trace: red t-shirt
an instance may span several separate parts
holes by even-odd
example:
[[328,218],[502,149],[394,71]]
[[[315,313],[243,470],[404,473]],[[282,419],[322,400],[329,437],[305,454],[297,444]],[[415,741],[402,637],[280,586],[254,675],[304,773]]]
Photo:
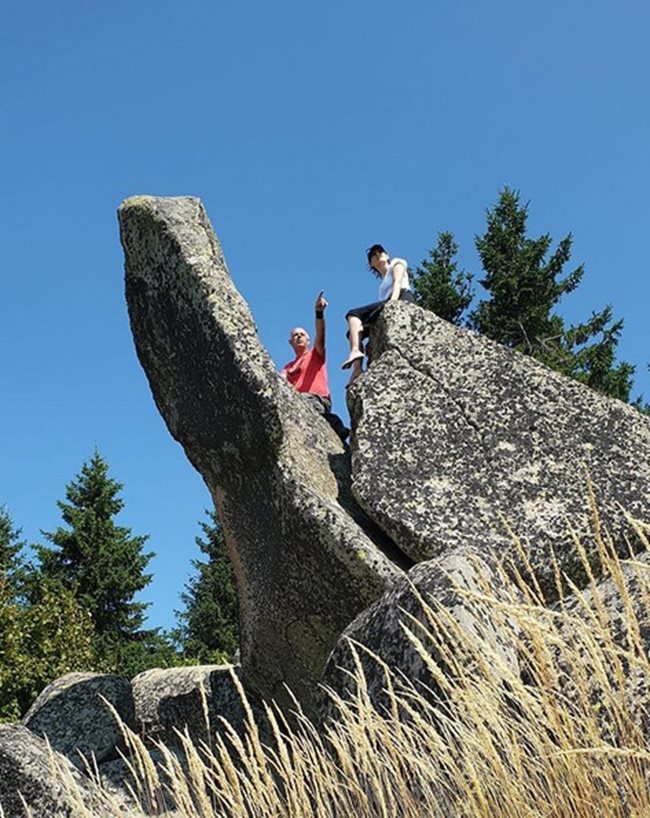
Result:
[[317,394],[330,400],[330,394],[325,359],[316,349],[312,348],[305,353],[283,367],[281,372],[286,373],[287,379],[298,392]]

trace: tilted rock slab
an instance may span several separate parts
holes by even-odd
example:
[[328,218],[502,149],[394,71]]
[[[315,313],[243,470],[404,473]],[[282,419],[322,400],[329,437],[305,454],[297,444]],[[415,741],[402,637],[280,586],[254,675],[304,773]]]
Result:
[[241,616],[241,652],[246,688],[266,697],[282,697],[285,683],[307,707],[328,655],[342,629],[402,571],[375,546],[362,527],[370,526],[349,493],[349,466],[341,443],[328,425],[278,374],[259,340],[248,306],[233,285],[219,244],[199,199],[136,197],[123,202],[118,213],[126,262],[126,294],[137,353],[149,380],[156,404],[170,431],[204,479],[215,501],[237,578]]
[[650,521],[650,419],[619,400],[609,399],[527,357],[453,325],[414,305],[398,302],[387,305],[372,334],[373,364],[348,392],[354,430],[352,449],[353,492],[360,504],[415,563],[466,545],[499,553],[514,550],[507,526],[520,538],[524,552],[552,590],[550,547],[569,571],[576,569],[576,553],[568,526],[584,537],[592,529],[586,477],[591,477],[602,522],[619,544],[629,535],[634,538],[621,507],[640,520]]
[[[117,755],[117,749],[121,744],[122,736],[120,721],[132,730],[134,726],[134,703],[131,685],[128,679],[115,675],[86,672],[66,674],[47,686],[36,699],[23,719],[23,724],[35,733],[46,737],[53,749],[63,754],[75,765],[85,768],[85,760],[90,761],[92,755],[99,762]],[[106,702],[114,708],[115,714],[111,711]]]

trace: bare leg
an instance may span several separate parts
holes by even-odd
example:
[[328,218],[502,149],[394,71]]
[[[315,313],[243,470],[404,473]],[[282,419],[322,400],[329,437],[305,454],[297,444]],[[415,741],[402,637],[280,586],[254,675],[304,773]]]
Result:
[[361,320],[356,316],[349,316],[348,320],[350,348],[350,352],[348,357],[342,365],[342,369],[348,369],[354,364],[358,364],[360,369],[364,354],[361,348],[361,338],[363,327]]
[[362,363],[362,359],[360,358],[353,362],[351,374],[347,384],[346,383],[346,388],[352,384],[363,372]]

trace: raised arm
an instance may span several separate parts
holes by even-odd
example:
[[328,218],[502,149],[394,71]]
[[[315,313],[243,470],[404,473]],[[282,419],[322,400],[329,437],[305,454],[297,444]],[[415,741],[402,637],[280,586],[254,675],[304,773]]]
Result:
[[324,292],[320,291],[315,303],[315,336],[314,347],[322,357],[325,357],[325,325],[324,312],[328,304],[324,297]]

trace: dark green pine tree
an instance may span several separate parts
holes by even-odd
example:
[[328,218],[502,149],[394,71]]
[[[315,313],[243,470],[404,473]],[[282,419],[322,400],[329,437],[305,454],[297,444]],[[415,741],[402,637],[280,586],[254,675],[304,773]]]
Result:
[[[644,398],[643,394],[641,394],[632,401],[632,405],[640,411],[645,414],[650,415],[650,403],[646,402]],[[650,371],[650,364],[646,364],[648,371]]]
[[210,520],[199,523],[205,539],[197,536],[196,541],[202,553],[207,557],[207,561],[191,560],[196,573],[188,582],[181,597],[186,609],[176,612],[179,625],[176,635],[184,655],[202,663],[220,662],[232,659],[238,647],[238,596],[232,566],[227,553],[224,536],[216,512],[206,512]]
[[571,363],[571,369],[565,373],[609,396],[629,402],[635,367],[627,362],[616,363],[616,353],[623,326],[623,319],[612,323],[612,309],[608,304],[600,313],[595,314],[587,322],[569,328],[566,333],[566,343],[572,354],[569,359]]
[[5,599],[15,599],[23,593],[29,570],[22,555],[25,544],[20,538],[20,530],[15,528],[6,507],[0,505],[0,592]]
[[473,299],[472,275],[463,270],[459,271],[455,259],[458,247],[451,232],[439,232],[437,246],[429,251],[429,258],[422,261],[419,267],[410,272],[413,282],[413,287],[416,300],[419,305],[434,312],[440,317],[454,324],[460,324],[462,315]]
[[522,205],[518,193],[506,187],[501,191],[497,204],[487,211],[487,231],[475,240],[485,274],[480,282],[490,297],[481,301],[469,316],[470,327],[504,345],[525,353],[611,397],[629,400],[634,367],[624,362],[617,365],[615,358],[623,321],[612,322],[611,307],[607,307],[583,323],[567,328],[563,318],[554,310],[561,298],[576,289],[584,274],[583,264],[563,276],[564,267],[570,259],[572,242],[571,233],[562,239],[551,253],[552,238],[547,233],[533,240],[527,236],[528,204]]
[[578,286],[584,272],[581,265],[561,280],[563,267],[570,257],[572,238],[570,234],[561,241],[553,254],[547,259],[552,240],[548,233],[536,239],[527,238],[528,205],[520,205],[519,194],[506,187],[501,191],[498,203],[487,211],[487,229],[485,234],[476,238],[476,245],[486,276],[479,282],[489,294],[489,298],[480,302],[469,318],[472,327],[500,343],[538,357],[560,345],[564,334],[564,321],[552,310],[563,295],[572,291]]
[[66,488],[67,502],[58,501],[66,528],[61,527],[52,533],[42,532],[52,546],[37,546],[40,563],[40,572],[44,581],[58,583],[73,591],[81,606],[90,613],[97,636],[97,654],[101,659],[117,646],[141,639],[146,603],[136,602],[133,597],[150,582],[151,576],[144,571],[154,553],[142,552],[147,536],[133,536],[129,528],[117,525],[114,518],[125,506],[119,495],[123,485],[110,478],[108,465],[96,450],[90,461],[82,466],[81,472]]

